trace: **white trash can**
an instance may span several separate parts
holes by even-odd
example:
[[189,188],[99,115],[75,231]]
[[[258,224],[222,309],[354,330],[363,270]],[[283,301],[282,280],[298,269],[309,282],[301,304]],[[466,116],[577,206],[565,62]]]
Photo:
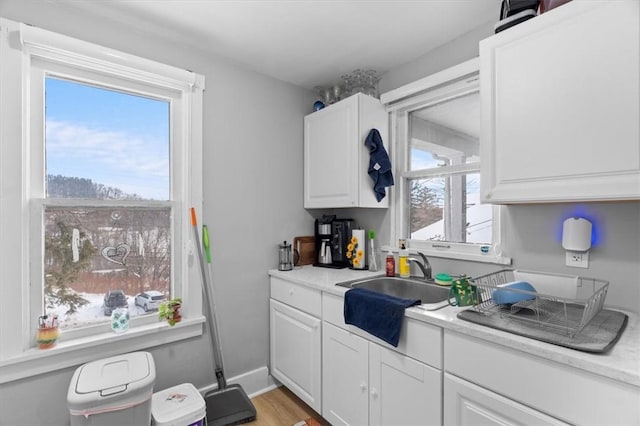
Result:
[[116,425],[149,426],[151,421],[151,407],[153,391],[155,380],[155,365],[152,355],[147,352],[135,352],[103,359],[84,364],[76,369],[69,386],[67,399],[71,420],[71,426],[106,426]]
[[206,405],[205,400],[192,383],[185,383],[154,393],[152,399],[152,417],[154,426],[203,426],[206,415]]

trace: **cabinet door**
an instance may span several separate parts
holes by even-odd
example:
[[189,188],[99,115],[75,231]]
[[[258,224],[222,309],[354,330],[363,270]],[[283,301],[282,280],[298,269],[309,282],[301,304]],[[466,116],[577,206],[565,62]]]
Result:
[[483,201],[497,203],[551,201],[608,200],[640,199],[640,127],[637,120],[640,115],[640,3],[636,0],[620,1],[595,1],[571,2],[480,42],[480,72],[483,122],[481,140],[481,192]]
[[567,425],[567,424],[530,408],[446,373],[444,377],[444,425],[472,426],[489,425],[501,426],[512,425],[516,426],[529,425]]
[[312,408],[320,414],[321,408],[321,320],[274,300],[270,299],[270,342],[271,374]]
[[341,207],[351,207],[356,206],[358,199],[358,147],[358,97],[354,96],[304,117],[304,208]]
[[445,371],[497,393],[527,406],[576,425],[640,425],[640,413],[638,402],[640,398],[640,388],[631,384],[619,382],[608,378],[528,353],[462,334],[447,330],[444,337]]
[[370,342],[369,353],[370,385],[370,425],[396,425],[411,426],[440,425],[442,417],[441,408],[442,399],[441,388],[441,372],[418,361],[382,347]]
[[343,425],[359,426],[368,424],[369,395],[368,390],[368,342],[364,339],[349,332],[327,323],[323,321],[323,360],[322,387],[323,403],[322,416],[334,426]]

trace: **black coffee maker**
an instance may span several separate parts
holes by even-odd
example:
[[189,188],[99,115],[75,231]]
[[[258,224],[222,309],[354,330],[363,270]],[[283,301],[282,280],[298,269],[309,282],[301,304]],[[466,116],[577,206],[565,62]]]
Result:
[[348,259],[346,257],[347,247],[352,235],[353,223],[353,219],[337,219],[335,215],[324,215],[315,221],[315,259],[314,266],[334,268],[343,268],[349,265]]

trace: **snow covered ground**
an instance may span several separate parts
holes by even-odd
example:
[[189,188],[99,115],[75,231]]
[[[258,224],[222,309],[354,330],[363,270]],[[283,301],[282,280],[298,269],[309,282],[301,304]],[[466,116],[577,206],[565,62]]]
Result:
[[[492,240],[492,205],[477,204],[467,208],[467,220],[468,224],[466,230],[468,243],[490,243]],[[411,239],[424,240],[430,240],[444,235],[444,221],[442,219],[434,223],[418,230],[411,234]]]
[[[52,309],[48,309],[47,315],[58,315],[59,323],[61,329],[65,329],[88,325],[105,322],[109,322],[110,317],[104,315],[102,306],[103,302],[104,294],[78,293],[90,302],[81,308],[76,313],[69,315],[64,314],[69,309],[65,306],[59,306]],[[147,314],[150,315],[157,315],[156,311],[145,313],[142,307],[135,306],[135,295],[127,295],[128,305],[130,317]]]

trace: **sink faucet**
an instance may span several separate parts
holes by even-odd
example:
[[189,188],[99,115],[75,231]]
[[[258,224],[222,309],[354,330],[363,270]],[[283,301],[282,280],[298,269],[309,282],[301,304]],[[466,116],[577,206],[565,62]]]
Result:
[[432,269],[430,264],[428,260],[424,254],[420,252],[417,252],[417,255],[419,255],[420,259],[417,258],[413,255],[409,256],[409,261],[417,264],[423,274],[424,280],[432,280]]

